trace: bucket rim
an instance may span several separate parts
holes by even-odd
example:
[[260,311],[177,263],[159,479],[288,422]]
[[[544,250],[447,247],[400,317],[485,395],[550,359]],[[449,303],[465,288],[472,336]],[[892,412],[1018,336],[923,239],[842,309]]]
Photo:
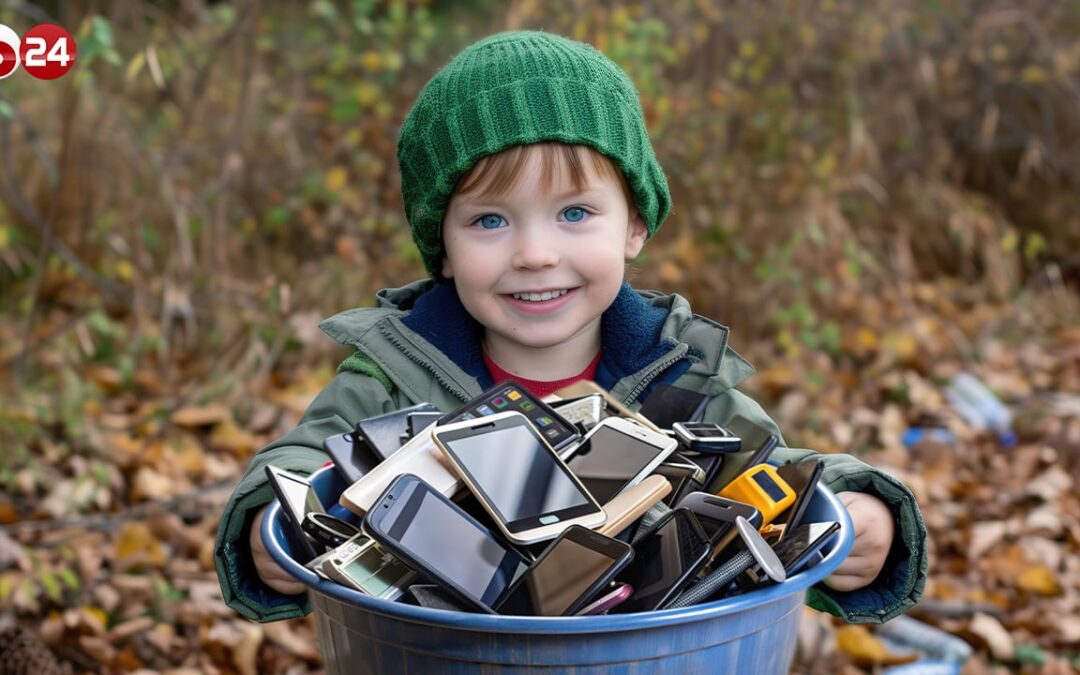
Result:
[[[613,632],[679,625],[748,611],[805,590],[833,572],[847,556],[854,543],[853,525],[843,502],[830,490],[819,482],[814,499],[824,499],[840,524],[840,528],[826,548],[828,552],[817,564],[794,575],[783,582],[724,599],[682,608],[632,613],[585,616],[540,617],[493,615],[428,608],[377,598],[324,579],[294,560],[282,546],[284,519],[278,500],[272,500],[260,526],[260,533],[265,547],[274,561],[313,592],[338,602],[358,606],[371,613],[409,622],[460,630],[474,630],[492,633],[564,634]],[[333,467],[325,467],[309,477],[313,484],[324,471],[333,471]]]

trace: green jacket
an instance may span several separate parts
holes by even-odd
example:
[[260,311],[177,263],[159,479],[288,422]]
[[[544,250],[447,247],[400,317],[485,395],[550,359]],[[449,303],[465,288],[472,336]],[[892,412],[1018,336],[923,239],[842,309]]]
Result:
[[[325,438],[350,431],[359,420],[427,401],[446,411],[455,409],[492,385],[480,352],[481,327],[465,311],[451,282],[422,281],[377,293],[378,307],[349,310],[324,321],[320,326],[331,338],[356,349],[306,411],[298,426],[257,453],[226,506],[218,529],[215,553],[217,570],[225,602],[246,617],[264,622],[300,616],[311,610],[306,595],[284,596],[264,585],[254,572],[247,541],[254,514],[274,496],[263,471],[267,463],[309,475],[329,460],[321,447]],[[682,296],[633,290],[626,284],[602,319],[602,356],[595,380],[632,409],[637,409],[656,384],[664,382],[710,395],[704,419],[724,424],[738,413],[781,434],[758,403],[733,388],[754,372],[754,368],[728,346],[728,328],[695,314]],[[924,524],[912,493],[898,480],[848,455],[818,455],[810,451],[779,447],[770,459],[781,462],[812,456],[825,460],[824,483],[834,491],[859,491],[875,495],[890,507],[897,522],[897,534],[884,571],[870,586],[851,592],[838,592],[819,584],[810,590],[807,603],[851,622],[884,622],[913,606],[923,591],[927,567]]]

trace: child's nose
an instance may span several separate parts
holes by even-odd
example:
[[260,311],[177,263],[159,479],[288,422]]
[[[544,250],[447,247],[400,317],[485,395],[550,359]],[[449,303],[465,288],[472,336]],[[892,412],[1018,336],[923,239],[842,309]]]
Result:
[[558,251],[550,232],[546,232],[544,228],[523,228],[518,232],[517,244],[512,261],[513,266],[518,269],[539,269],[556,266],[560,259]]

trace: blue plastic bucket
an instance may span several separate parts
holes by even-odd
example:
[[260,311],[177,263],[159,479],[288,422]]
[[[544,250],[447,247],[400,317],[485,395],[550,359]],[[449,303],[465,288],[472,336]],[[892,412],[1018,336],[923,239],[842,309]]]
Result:
[[[826,548],[823,561],[777,585],[722,600],[675,610],[581,617],[508,617],[438,610],[378,599],[322,579],[291,558],[279,505],[273,501],[262,524],[262,538],[272,558],[310,589],[321,653],[328,673],[385,673],[389,674],[562,672],[585,673],[788,673],[793,656],[806,589],[832,572],[846,556],[853,543],[852,525],[844,506],[832,492],[820,485],[808,506],[806,521],[838,520],[842,528]],[[346,486],[331,467],[313,474],[310,480],[325,504],[335,504]]]

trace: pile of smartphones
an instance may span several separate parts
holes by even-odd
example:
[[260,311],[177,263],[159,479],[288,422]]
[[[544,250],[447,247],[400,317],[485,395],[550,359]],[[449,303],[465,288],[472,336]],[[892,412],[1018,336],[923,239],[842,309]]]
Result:
[[821,559],[821,550],[839,529],[838,522],[804,522],[806,507],[822,474],[819,460],[775,466],[765,463],[779,440],[768,430],[738,415],[725,427],[702,421],[706,396],[668,385],[658,385],[638,412],[631,411],[593,382],[578,382],[541,401],[510,380],[494,387],[459,409],[444,415],[428,403],[360,421],[352,432],[326,439],[324,446],[348,486],[337,505],[322,505],[305,477],[270,465],[266,469],[283,510],[292,555],[322,578],[378,598],[438,608],[509,615],[556,616],[635,612],[681,607],[727,597],[778,582]]

